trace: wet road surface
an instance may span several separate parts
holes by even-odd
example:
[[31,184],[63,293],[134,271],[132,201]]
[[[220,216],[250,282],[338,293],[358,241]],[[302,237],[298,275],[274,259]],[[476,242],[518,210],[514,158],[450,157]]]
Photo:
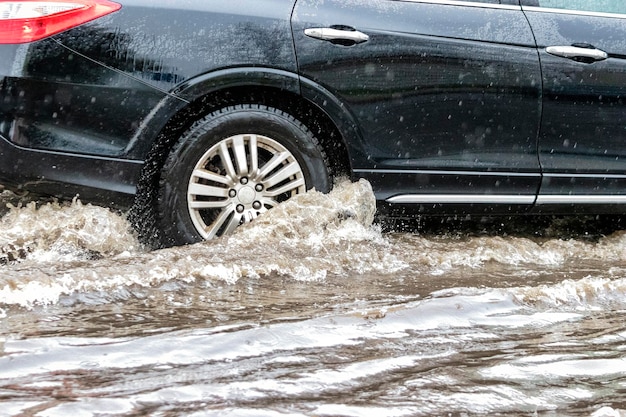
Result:
[[[340,184],[329,196],[311,192],[280,206],[232,236],[187,247],[148,251],[138,243],[123,216],[99,207],[79,203],[28,204],[3,210],[0,226],[0,415],[5,416],[374,416],[469,415],[626,416],[626,323],[626,233],[616,230],[608,234],[568,234],[566,228],[517,233],[384,232],[374,223],[374,201],[368,183]],[[18,203],[16,196],[3,193],[3,203]]]

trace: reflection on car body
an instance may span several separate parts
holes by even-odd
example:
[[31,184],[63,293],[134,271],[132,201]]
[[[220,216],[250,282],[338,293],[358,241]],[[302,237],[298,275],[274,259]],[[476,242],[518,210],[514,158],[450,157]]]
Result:
[[81,196],[84,200],[130,208],[140,233],[158,245],[184,244],[225,234],[294,195],[312,188],[328,192],[335,177],[343,175],[370,180],[383,213],[450,213],[485,214],[623,212],[626,202],[626,111],[624,105],[626,82],[626,7],[621,0],[382,0],[373,2],[365,0],[235,0],[227,2],[123,0],[0,2],[0,183],[10,188],[63,197]]

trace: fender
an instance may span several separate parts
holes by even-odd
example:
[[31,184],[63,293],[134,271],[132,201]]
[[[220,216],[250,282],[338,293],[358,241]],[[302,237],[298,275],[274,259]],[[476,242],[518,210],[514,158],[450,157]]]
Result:
[[[213,71],[188,79],[174,88],[146,119],[143,127],[138,130],[138,134],[132,142],[134,144],[148,144],[152,142],[145,138],[155,138],[173,116],[192,104],[206,97],[231,89],[256,87],[277,89],[300,97],[324,112],[342,135],[343,141],[348,151],[351,167],[359,167],[368,166],[368,159],[366,154],[363,150],[361,134],[354,117],[339,99],[322,86],[308,79],[289,71],[263,67],[237,67]],[[140,159],[144,159],[150,147],[145,145],[138,149],[132,149],[128,154]]]
[[224,90],[239,87],[269,87],[276,88],[296,94],[300,94],[299,78],[297,74],[288,71],[263,67],[238,67],[214,71],[186,80],[171,91],[173,95],[188,102],[192,102],[200,98],[220,90]]
[[262,67],[235,67],[208,72],[188,79],[174,87],[153,110],[146,118],[127,148],[126,155],[130,158],[144,160],[156,138],[174,116],[205,97],[235,88],[248,87],[261,87],[278,89],[300,95],[299,79],[297,75],[288,71]]
[[266,87],[275,88],[298,95],[324,112],[339,131],[349,155],[351,167],[361,167],[368,166],[368,158],[362,145],[362,135],[355,119],[343,102],[321,85],[309,79],[288,71],[261,67],[242,67],[222,70],[209,73],[187,81],[172,91],[174,95],[184,100],[193,101],[217,91],[238,87]]
[[370,167],[371,165],[363,144],[363,136],[354,116],[341,100],[321,85],[311,80],[304,77],[300,77],[301,85],[301,96],[306,100],[312,103],[327,115],[339,131],[342,137],[348,153],[350,166],[352,172],[357,168]]
[[261,67],[243,67],[222,70],[209,73],[187,81],[172,91],[174,95],[188,101],[193,101],[217,91],[238,87],[266,87],[275,88],[298,95],[324,112],[340,133],[349,156],[349,161],[351,168],[371,165],[362,145],[362,135],[355,119],[343,102],[321,85],[307,78],[288,71]]

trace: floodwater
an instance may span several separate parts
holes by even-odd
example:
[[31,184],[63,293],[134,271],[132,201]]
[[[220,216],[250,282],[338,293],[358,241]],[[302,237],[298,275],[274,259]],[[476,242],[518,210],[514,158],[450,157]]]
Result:
[[411,416],[441,415],[626,417],[626,233],[618,231],[605,235],[562,237],[557,227],[553,233],[486,233],[382,232],[374,220],[374,200],[368,183],[340,183],[329,196],[313,192],[290,200],[229,237],[186,247],[149,251],[138,243],[123,216],[100,207],[74,203],[23,203],[7,192],[1,194],[3,210],[0,222],[0,416]]

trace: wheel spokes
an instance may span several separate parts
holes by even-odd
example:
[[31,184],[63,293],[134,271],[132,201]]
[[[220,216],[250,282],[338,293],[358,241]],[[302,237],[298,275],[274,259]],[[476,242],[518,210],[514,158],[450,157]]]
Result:
[[228,205],[232,204],[229,200],[213,201],[199,201],[195,200],[189,202],[189,208],[196,210],[213,209],[225,209]]
[[198,161],[190,177],[187,195],[189,213],[196,228],[203,238],[209,239],[233,232],[240,224],[252,221],[260,214],[277,205],[299,191],[304,191],[306,185],[301,167],[292,154],[279,143],[270,138],[254,134],[240,134],[224,139],[207,151]]
[[270,197],[276,197],[282,194],[293,191],[300,187],[305,187],[305,182],[303,178],[298,178],[283,185],[277,188],[270,190],[268,190],[265,194]]
[[206,239],[211,239],[215,237],[219,236],[223,234],[229,234],[233,232],[239,224],[239,217],[235,214],[233,208],[229,209],[225,209],[220,212],[218,216],[210,225],[206,225],[204,229]]
[[244,135],[238,135],[233,138],[232,143],[232,148],[238,172],[239,177],[248,175],[248,168],[247,155],[246,148],[244,140]]
[[260,201],[263,207],[262,212],[267,211],[267,209],[273,208],[279,204],[279,202],[272,198],[267,197],[263,197]]
[[249,144],[248,144],[250,151],[250,171],[251,175],[257,175],[259,168],[257,141],[257,135],[250,135],[249,140]]
[[231,179],[227,177],[202,168],[196,168],[192,173],[192,179],[202,179],[230,186],[233,182]]
[[225,140],[220,143],[219,148],[219,153],[227,175],[234,181],[237,177],[237,176],[230,154],[228,147],[228,142]]
[[197,198],[198,196],[211,198],[212,199],[224,199],[228,197],[228,189],[226,188],[217,187],[194,182],[189,185],[188,195]]
[[266,163],[261,169],[259,173],[259,178],[263,178],[265,177],[278,167],[292,155],[288,152],[282,152],[274,155],[271,160]]
[[283,167],[277,172],[272,175],[264,181],[265,187],[270,188],[283,182],[300,173],[301,169],[297,162],[294,161]]

